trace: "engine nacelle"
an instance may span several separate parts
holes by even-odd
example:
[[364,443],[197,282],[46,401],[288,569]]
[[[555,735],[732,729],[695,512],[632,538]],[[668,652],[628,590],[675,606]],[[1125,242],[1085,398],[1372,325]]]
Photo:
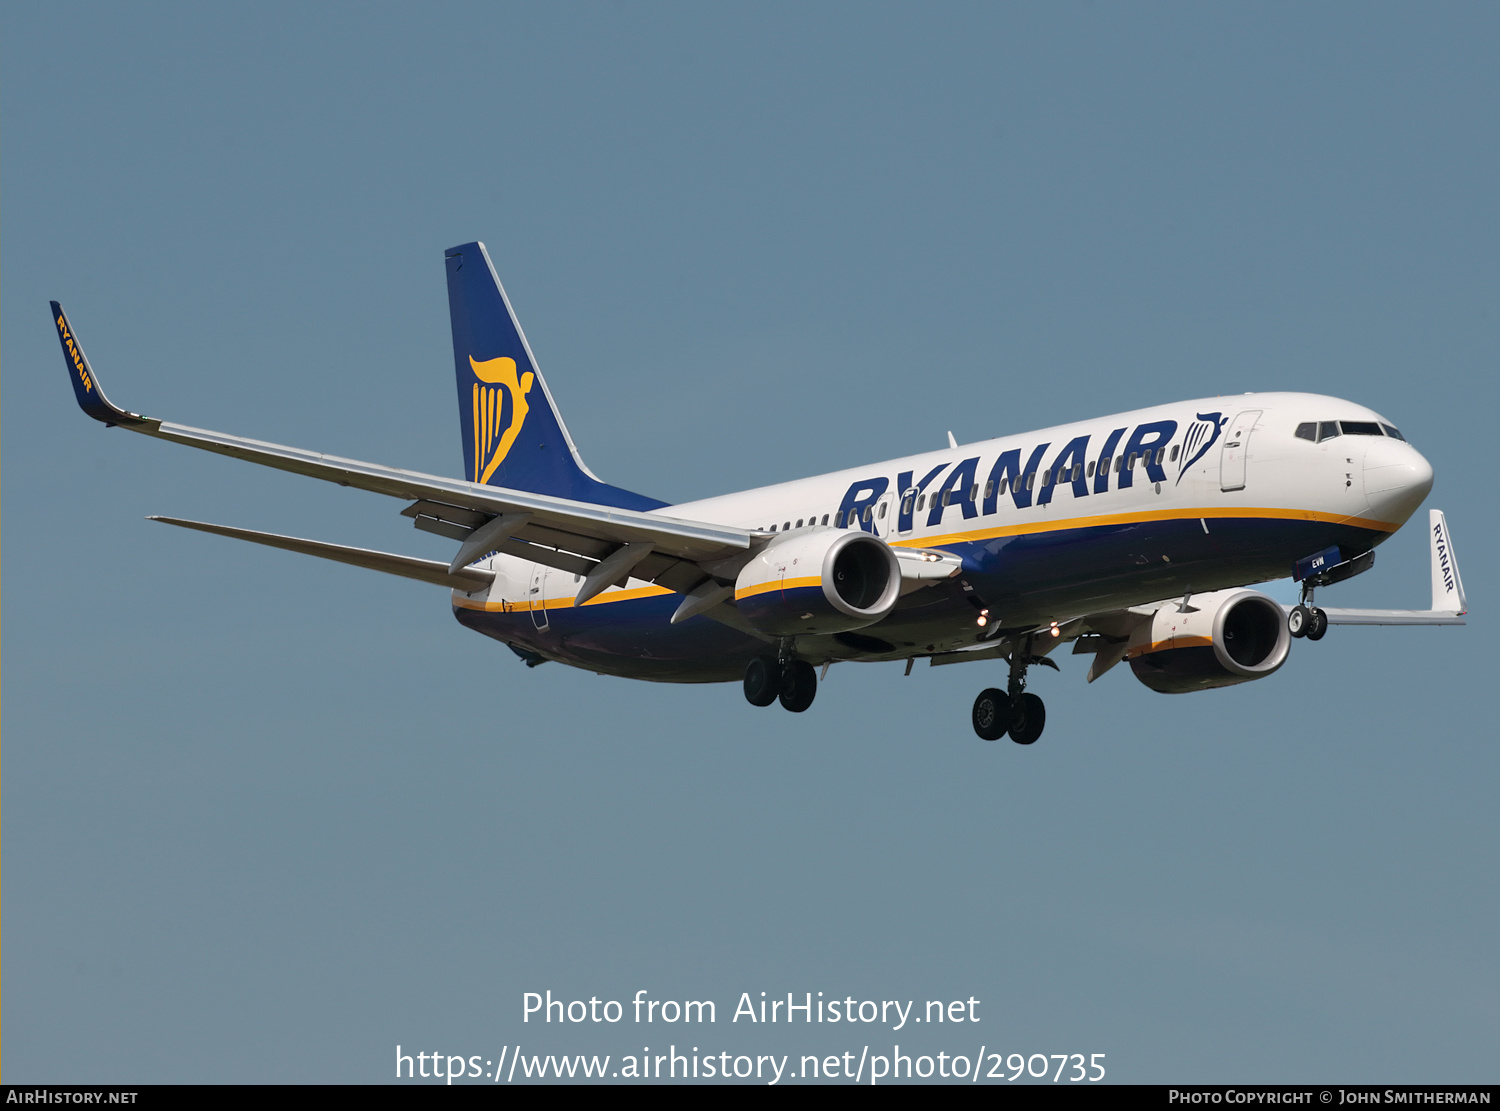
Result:
[[1153,690],[1164,693],[1179,693],[1225,686],[1262,678],[1276,671],[1288,657],[1291,639],[1285,614],[1280,605],[1263,593],[1242,588],[1191,596],[1190,605],[1195,612],[1180,612],[1177,603],[1164,605],[1132,635],[1127,655],[1135,677]]
[[886,543],[862,531],[823,528],[783,534],[770,540],[740,571],[735,586],[736,609],[757,629],[778,636],[849,631],[871,625],[885,618],[894,607],[901,589],[901,572],[895,554]]

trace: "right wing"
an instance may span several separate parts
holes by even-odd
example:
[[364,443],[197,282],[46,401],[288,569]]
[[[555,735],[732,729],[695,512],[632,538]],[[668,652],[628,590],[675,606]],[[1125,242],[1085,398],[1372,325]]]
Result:
[[1360,625],[1463,625],[1466,612],[1466,600],[1446,519],[1441,510],[1429,510],[1429,537],[1431,552],[1432,601],[1430,610],[1358,609],[1324,608],[1329,624]]
[[[467,564],[495,551],[594,578],[586,587],[596,592],[634,576],[685,594],[714,577],[699,564],[712,565],[749,552],[757,534],[744,529],[506,489],[388,467],[176,424],[115,407],[105,396],[60,304],[52,301],[52,314],[78,403],[87,415],[111,426],[331,482],[409,500],[403,514],[414,518],[415,526],[465,542],[447,572],[456,578]],[[233,536],[246,531],[215,528],[220,534]]]

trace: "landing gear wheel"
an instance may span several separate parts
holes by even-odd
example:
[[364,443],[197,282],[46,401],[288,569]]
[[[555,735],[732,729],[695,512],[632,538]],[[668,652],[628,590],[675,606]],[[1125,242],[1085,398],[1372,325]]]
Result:
[[768,706],[777,699],[780,690],[781,676],[775,660],[764,656],[757,656],[752,659],[747,666],[744,678],[744,691],[747,701],[752,705],[762,707]]
[[1012,701],[1010,729],[1011,738],[1016,744],[1028,745],[1034,743],[1042,734],[1045,723],[1045,708],[1041,698],[1026,691]]
[[1313,608],[1311,612],[1311,620],[1305,633],[1306,638],[1313,641],[1321,640],[1328,629],[1328,619],[1325,611],[1319,608]]
[[989,688],[981,692],[976,699],[972,711],[972,724],[977,735],[983,740],[994,741],[1004,737],[1010,726],[1011,712],[1011,699],[1006,692],[993,688]]
[[1290,611],[1287,621],[1289,634],[1295,638],[1306,637],[1313,622],[1313,611],[1304,605],[1299,604]]
[[817,687],[817,675],[812,665],[804,661],[792,661],[783,667],[780,674],[780,689],[779,696],[782,706],[790,712],[799,713],[808,709],[814,700]]

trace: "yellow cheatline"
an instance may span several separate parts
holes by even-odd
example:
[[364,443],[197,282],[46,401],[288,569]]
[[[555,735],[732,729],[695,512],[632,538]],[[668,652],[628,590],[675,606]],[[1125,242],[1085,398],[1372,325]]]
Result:
[[1213,642],[1211,637],[1191,636],[1181,636],[1172,638],[1133,649],[1127,652],[1126,659],[1133,659],[1146,654],[1172,649],[1194,647],[1212,647]]
[[[488,612],[529,612],[535,610],[562,609],[573,607],[573,596],[534,601],[518,601],[480,602],[462,597],[455,603],[459,608]],[[654,585],[648,585],[639,588],[613,589],[585,602],[584,607],[639,599],[675,593],[668,588]]]
[[743,590],[736,590],[735,596],[737,600],[773,591],[783,591],[787,589],[814,587],[821,585],[821,576],[816,576],[791,579],[775,580],[756,585]]

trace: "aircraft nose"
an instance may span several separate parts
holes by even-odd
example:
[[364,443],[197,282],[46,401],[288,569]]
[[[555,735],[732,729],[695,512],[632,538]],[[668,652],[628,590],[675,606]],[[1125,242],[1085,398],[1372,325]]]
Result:
[[1430,464],[1416,449],[1401,441],[1385,438],[1371,443],[1364,462],[1365,490],[1372,510],[1377,517],[1398,525],[1404,523],[1417,509],[1430,491],[1434,481],[1434,473]]

